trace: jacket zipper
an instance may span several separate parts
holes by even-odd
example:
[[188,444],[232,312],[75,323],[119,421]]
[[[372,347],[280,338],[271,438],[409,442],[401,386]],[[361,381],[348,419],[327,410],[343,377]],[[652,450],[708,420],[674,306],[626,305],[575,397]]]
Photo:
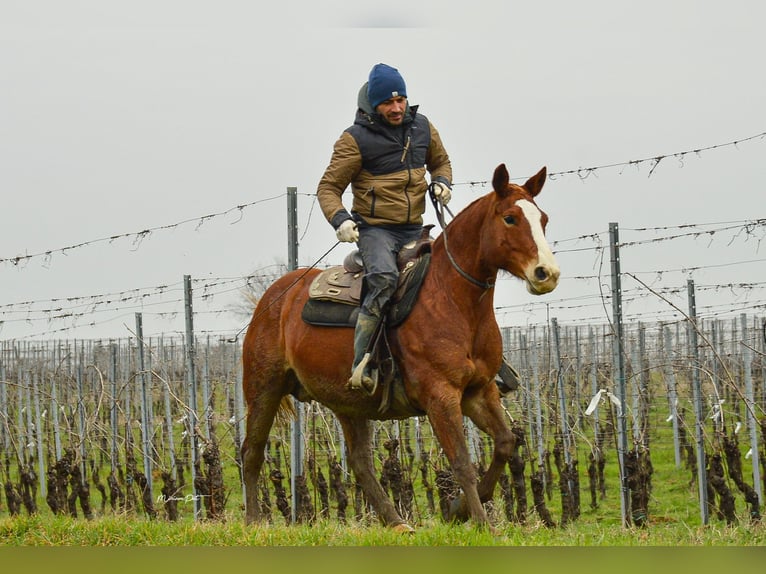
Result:
[[407,154],[410,146],[411,141],[411,137],[408,133],[401,158],[400,163],[404,163]]
[[[407,164],[408,181],[406,185],[404,191],[407,202],[407,223],[410,223],[411,217],[411,200],[409,192],[409,186],[411,182],[411,169],[408,161]],[[405,160],[410,147],[411,140],[411,136],[408,132],[401,158],[401,163],[405,163]]]

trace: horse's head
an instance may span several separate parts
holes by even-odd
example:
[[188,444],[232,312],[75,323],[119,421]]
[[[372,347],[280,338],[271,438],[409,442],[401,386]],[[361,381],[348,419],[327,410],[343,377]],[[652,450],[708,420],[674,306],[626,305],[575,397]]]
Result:
[[494,265],[509,272],[525,281],[528,291],[533,294],[542,294],[550,292],[557,286],[560,273],[558,265],[544,235],[548,217],[536,204],[534,200],[543,187],[547,173],[545,167],[521,186],[511,183],[505,164],[500,164],[495,170],[492,182],[495,195],[489,221],[485,227],[490,236],[485,238],[489,240],[487,244],[492,245],[491,255]]

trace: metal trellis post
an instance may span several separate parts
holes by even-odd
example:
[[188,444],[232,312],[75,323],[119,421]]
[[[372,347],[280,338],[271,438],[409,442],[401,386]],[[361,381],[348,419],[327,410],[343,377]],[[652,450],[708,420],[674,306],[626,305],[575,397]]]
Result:
[[197,413],[197,388],[195,366],[195,355],[191,279],[189,275],[184,275],[184,290],[185,310],[187,377],[189,396],[188,428],[190,444],[193,503],[195,518],[201,519],[201,503],[197,491],[196,482],[198,465],[197,436],[196,432],[198,420]]
[[[292,425],[291,442],[291,518],[294,523],[297,519],[297,506],[298,496],[297,489],[298,485],[297,478],[303,474],[303,427],[304,411],[302,403],[296,401],[296,415]],[[287,194],[288,251],[288,271],[294,271],[298,266],[297,209],[297,187],[287,187]]]
[[614,370],[620,406],[617,418],[618,450],[618,460],[621,489],[621,508],[622,522],[624,526],[629,526],[630,506],[630,494],[625,471],[626,456],[628,451],[626,411],[627,399],[624,363],[621,278],[618,223],[609,223],[611,266],[613,314],[613,329],[614,341],[613,345],[614,365]]
[[707,526],[709,519],[707,488],[706,457],[704,447],[704,427],[703,402],[699,372],[700,368],[699,360],[698,339],[696,315],[696,304],[693,280],[688,280],[687,285],[689,312],[688,336],[692,360],[693,362],[691,371],[693,400],[695,412],[695,440],[697,448],[697,466],[701,523]]

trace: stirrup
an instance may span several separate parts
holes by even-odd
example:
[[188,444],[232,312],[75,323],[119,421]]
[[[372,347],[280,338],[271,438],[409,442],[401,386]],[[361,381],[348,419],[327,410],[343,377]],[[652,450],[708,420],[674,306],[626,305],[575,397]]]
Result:
[[365,372],[371,357],[368,351],[354,370],[347,384],[348,388],[355,390],[363,389],[370,395],[374,394],[377,387],[378,380],[377,373],[377,368],[374,372],[372,376],[371,376]]

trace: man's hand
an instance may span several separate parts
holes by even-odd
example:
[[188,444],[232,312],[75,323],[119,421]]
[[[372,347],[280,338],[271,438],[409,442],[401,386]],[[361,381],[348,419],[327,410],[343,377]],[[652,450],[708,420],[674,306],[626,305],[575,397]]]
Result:
[[336,236],[339,241],[344,242],[357,242],[359,238],[359,232],[356,223],[351,219],[346,219],[336,230]]
[[434,196],[441,201],[442,204],[445,205],[450,201],[451,197],[451,193],[450,188],[446,185],[442,183],[438,182],[434,182]]

